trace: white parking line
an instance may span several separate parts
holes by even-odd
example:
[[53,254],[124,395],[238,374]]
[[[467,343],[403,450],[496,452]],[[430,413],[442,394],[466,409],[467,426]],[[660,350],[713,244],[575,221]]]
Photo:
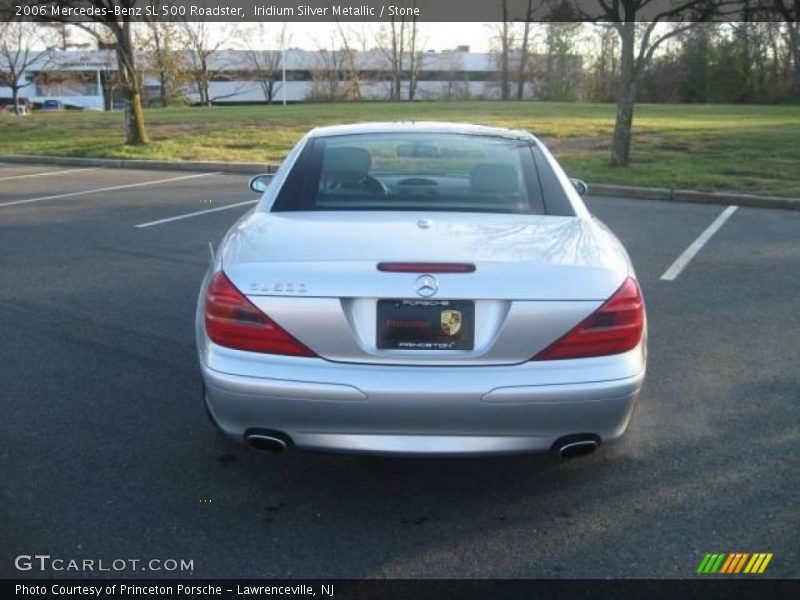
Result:
[[697,254],[708,241],[724,224],[733,214],[737,210],[738,206],[728,206],[717,217],[700,235],[675,261],[664,273],[659,279],[669,281],[675,280],[682,271]]
[[82,172],[96,170],[100,167],[90,167],[88,168],[73,169],[65,170],[53,171],[29,174],[20,175],[4,177],[0,177],[0,181],[12,180],[26,178],[55,175],[62,174]]
[[183,214],[154,221],[135,225],[136,228],[144,228],[180,220],[206,214],[220,211],[255,203],[259,201],[256,199],[226,205],[210,209]]
[[97,193],[159,184],[195,178],[212,176],[221,174],[221,172],[214,172],[210,173],[204,173],[159,180],[136,183],[89,190],[53,195],[35,198],[0,203],[0,207],[30,203],[47,200],[64,198]]

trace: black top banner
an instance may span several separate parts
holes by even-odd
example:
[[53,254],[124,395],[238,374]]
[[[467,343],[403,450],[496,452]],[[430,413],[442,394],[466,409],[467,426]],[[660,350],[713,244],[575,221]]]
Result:
[[606,21],[635,21],[640,22],[663,21],[797,21],[800,17],[800,0],[393,0],[357,0],[351,1],[323,0],[0,0],[0,20],[55,21],[79,22],[117,21],[302,22],[385,22],[404,20],[416,20],[421,22]]

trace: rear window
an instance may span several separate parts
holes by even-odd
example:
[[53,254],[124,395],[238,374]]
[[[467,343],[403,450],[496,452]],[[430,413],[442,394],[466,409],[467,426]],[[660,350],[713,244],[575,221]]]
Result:
[[477,135],[417,133],[370,133],[316,138],[309,144],[294,166],[273,207],[272,211],[325,211],[342,210],[387,211],[410,210],[539,214],[545,213],[542,192],[531,147],[529,141]]

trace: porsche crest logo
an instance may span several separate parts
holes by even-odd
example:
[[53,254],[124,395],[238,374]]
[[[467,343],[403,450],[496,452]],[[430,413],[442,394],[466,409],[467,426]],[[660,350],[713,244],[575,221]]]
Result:
[[441,312],[441,328],[444,333],[450,336],[454,336],[460,331],[462,319],[461,312],[457,310],[448,309]]

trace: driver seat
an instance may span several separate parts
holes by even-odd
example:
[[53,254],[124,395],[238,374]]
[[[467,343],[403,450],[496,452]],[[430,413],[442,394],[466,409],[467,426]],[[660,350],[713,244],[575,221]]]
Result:
[[378,180],[369,175],[371,164],[371,154],[364,148],[343,146],[326,149],[323,159],[322,172],[322,189],[327,192],[352,191],[371,194],[383,195],[385,190]]

